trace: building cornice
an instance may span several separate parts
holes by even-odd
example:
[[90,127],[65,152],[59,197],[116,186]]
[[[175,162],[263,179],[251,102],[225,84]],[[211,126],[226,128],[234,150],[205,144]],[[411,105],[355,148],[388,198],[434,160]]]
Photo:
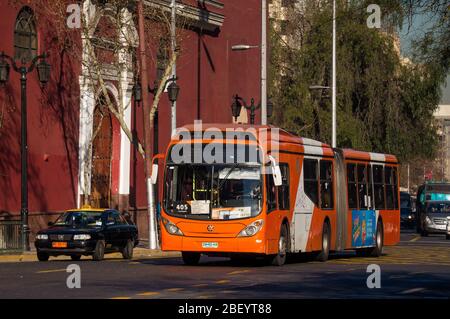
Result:
[[[223,25],[225,17],[224,15],[218,13],[212,12],[208,10],[194,6],[186,4],[180,4],[177,14],[182,17],[188,19],[193,27],[197,27],[209,31],[215,31]],[[144,0],[144,4],[149,7],[153,8],[157,8],[167,12],[171,11],[171,0]],[[221,2],[212,0],[206,0],[203,2],[216,6],[214,7],[223,8],[223,4]]]

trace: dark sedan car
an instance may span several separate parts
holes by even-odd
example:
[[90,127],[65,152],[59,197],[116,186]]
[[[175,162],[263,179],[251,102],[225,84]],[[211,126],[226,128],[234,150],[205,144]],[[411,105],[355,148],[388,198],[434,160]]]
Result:
[[118,211],[107,209],[98,209],[86,208],[79,210],[70,210],[65,212],[57,219],[55,223],[49,223],[49,228],[38,232],[36,236],[35,245],[39,261],[47,261],[50,256],[55,256],[66,255],[71,256],[72,260],[78,260],[83,256],[91,255],[95,261],[103,260],[105,253],[121,252],[124,259],[131,259],[133,255],[133,249],[138,243],[138,231],[136,226],[128,223]]

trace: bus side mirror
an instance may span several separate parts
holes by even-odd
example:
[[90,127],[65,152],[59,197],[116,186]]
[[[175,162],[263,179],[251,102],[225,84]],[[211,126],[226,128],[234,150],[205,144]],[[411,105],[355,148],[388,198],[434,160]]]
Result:
[[158,164],[153,164],[152,167],[151,178],[151,182],[154,186],[157,182],[158,172],[159,167]]
[[271,161],[272,174],[274,181],[274,185],[277,186],[282,186],[282,177],[281,170],[279,166],[276,162],[276,160],[272,157],[274,156],[269,155],[270,163]]

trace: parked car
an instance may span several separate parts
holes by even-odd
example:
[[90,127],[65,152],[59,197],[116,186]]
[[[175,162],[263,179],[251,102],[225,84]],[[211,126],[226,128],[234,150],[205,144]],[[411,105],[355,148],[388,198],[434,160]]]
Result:
[[49,228],[39,231],[36,236],[35,245],[37,252],[38,261],[46,261],[52,256],[68,255],[74,260],[80,260],[81,256],[86,256],[91,255],[94,260],[99,261],[104,258],[104,254],[116,252],[121,252],[124,259],[131,259],[133,255],[133,250],[138,243],[138,231],[136,226],[129,223],[118,211],[109,209],[93,209],[88,206],[80,210],[69,210],[60,215],[58,219],[53,223],[49,223]]
[[450,201],[426,201],[426,210],[424,216],[422,236],[426,236],[431,233],[438,234],[448,234],[448,223],[450,215]]
[[400,213],[401,227],[406,228],[414,228],[415,226],[416,220],[415,215],[415,211],[413,211],[413,202],[412,198],[410,194],[406,192],[400,192]]

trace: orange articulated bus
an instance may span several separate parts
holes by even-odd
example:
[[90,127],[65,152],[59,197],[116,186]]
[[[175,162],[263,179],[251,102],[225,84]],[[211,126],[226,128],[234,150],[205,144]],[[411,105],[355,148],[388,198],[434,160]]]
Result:
[[179,129],[169,145],[165,156],[160,225],[162,251],[181,251],[185,264],[198,264],[201,255],[238,257],[247,256],[265,256],[275,265],[281,265],[285,263],[287,253],[315,253],[318,260],[327,261],[330,251],[356,250],[359,255],[380,256],[384,245],[396,245],[399,241],[400,229],[398,161],[395,156],[363,152],[346,149],[332,149],[329,145],[309,139],[298,137],[280,129],[269,126],[253,126],[204,124],[188,126]]

